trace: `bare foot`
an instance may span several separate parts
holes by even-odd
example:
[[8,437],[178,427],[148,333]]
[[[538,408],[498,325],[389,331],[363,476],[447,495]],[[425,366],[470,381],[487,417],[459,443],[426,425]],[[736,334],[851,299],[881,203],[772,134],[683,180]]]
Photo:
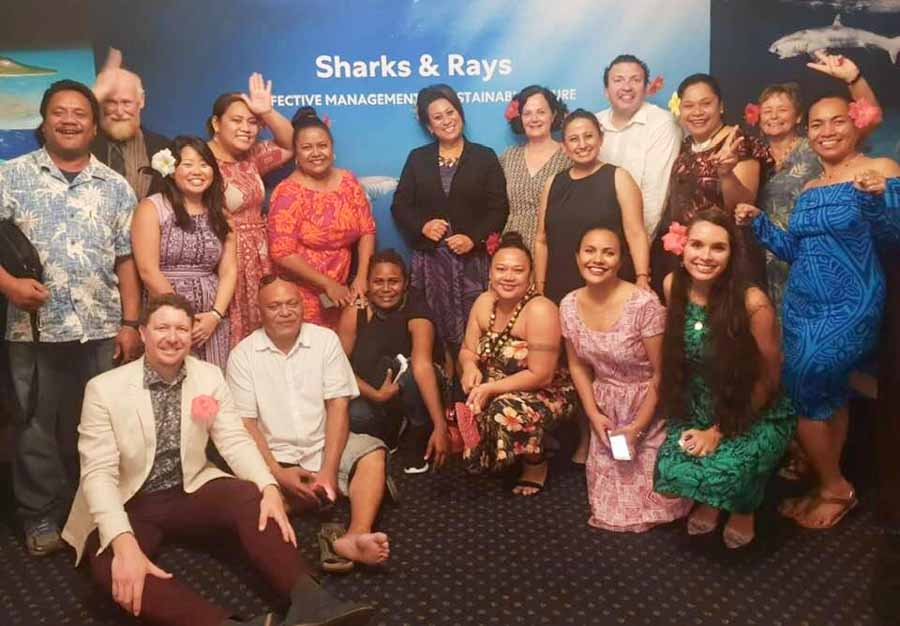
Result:
[[[535,464],[524,462],[522,464],[522,472],[518,480],[520,482],[513,488],[512,492],[517,495],[528,496],[534,495],[540,492],[545,484],[548,472],[548,465],[546,462]],[[525,485],[520,483],[529,482],[541,486]]]
[[753,513],[747,514],[731,513],[723,531],[723,539],[726,546],[732,549],[740,548],[752,542],[755,536],[755,517]]
[[693,535],[699,535],[711,532],[715,529],[718,521],[719,509],[706,504],[699,504],[695,506],[688,519],[687,526],[688,534]]
[[807,509],[811,501],[815,499],[817,493],[815,489],[803,495],[796,497],[785,498],[778,507],[778,510],[781,515],[790,519],[795,519]]
[[347,533],[333,542],[335,552],[340,555],[355,562],[359,562],[371,565],[376,565],[386,561],[389,555],[389,543],[387,534],[380,533]]

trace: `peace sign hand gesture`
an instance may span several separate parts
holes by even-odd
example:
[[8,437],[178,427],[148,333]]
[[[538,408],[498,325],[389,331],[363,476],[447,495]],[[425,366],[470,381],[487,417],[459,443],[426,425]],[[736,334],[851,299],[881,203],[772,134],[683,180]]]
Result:
[[735,138],[738,127],[734,126],[729,133],[718,152],[711,157],[711,162],[715,166],[720,177],[724,177],[733,171],[739,161],[739,156],[738,152],[744,140],[743,136]]
[[240,95],[252,113],[257,116],[262,116],[272,111],[272,81],[264,81],[262,73],[255,72],[249,76],[248,84],[249,96],[245,94]]
[[818,71],[843,81],[848,84],[854,81],[859,77],[861,72],[858,66],[850,59],[841,55],[836,55],[830,54],[825,50],[815,50],[814,54],[816,61],[807,63],[807,67]]

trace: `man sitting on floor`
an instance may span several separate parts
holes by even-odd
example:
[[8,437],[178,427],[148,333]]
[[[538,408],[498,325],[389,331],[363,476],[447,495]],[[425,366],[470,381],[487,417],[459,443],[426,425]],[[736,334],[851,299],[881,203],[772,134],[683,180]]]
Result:
[[338,490],[350,498],[351,518],[348,532],[334,525],[324,526],[320,538],[323,568],[328,572],[348,571],[357,562],[376,564],[387,560],[389,550],[386,534],[371,532],[385,490],[386,448],[382,441],[369,435],[349,433],[348,405],[359,393],[354,374],[336,334],[331,330],[303,321],[302,298],[294,282],[267,275],[260,283],[259,304],[263,326],[247,337],[233,349],[228,362],[227,377],[239,414],[294,510],[317,508],[335,502]]
[[[372,616],[372,607],[336,601],[316,584],[296,549],[296,537],[288,520],[277,484],[241,423],[220,369],[189,356],[194,312],[185,298],[171,294],[152,299],[143,313],[139,330],[145,345],[145,357],[92,379],[87,385],[79,430],[81,482],[62,537],[76,549],[76,564],[86,551],[95,582],[126,610],[152,624],[194,626],[236,625],[226,610],[214,605],[151,562],[166,538],[191,541],[224,535],[236,535],[244,552],[282,599],[292,601],[284,626],[315,624],[364,624]],[[205,449],[210,438],[241,481],[219,470],[207,460]],[[281,624],[271,614],[258,617],[251,624],[270,626]]]

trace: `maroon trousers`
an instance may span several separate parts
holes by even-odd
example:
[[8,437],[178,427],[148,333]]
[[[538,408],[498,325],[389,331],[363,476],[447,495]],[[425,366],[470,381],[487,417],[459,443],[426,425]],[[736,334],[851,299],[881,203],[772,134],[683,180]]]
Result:
[[[226,478],[211,480],[194,493],[186,494],[181,486],[150,494],[134,496],[125,506],[136,540],[147,557],[153,560],[165,540],[172,539],[185,543],[200,539],[206,542],[219,537],[225,542],[237,537],[246,556],[280,596],[289,602],[291,590],[299,577],[310,572],[297,550],[283,540],[279,526],[270,518],[264,531],[258,531],[260,491],[252,482]],[[212,604],[174,577],[167,580],[148,575],[145,580],[140,618],[146,623],[163,626],[219,626],[229,616],[229,612]],[[98,555],[99,536],[96,530],[88,537],[85,548],[95,583],[107,594],[113,593],[111,569],[113,551],[111,546]]]

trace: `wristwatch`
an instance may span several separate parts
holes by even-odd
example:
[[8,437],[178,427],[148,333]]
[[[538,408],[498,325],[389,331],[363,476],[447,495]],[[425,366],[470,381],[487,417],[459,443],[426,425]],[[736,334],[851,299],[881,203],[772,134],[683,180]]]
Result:
[[132,328],[136,330],[139,328],[139,322],[136,320],[131,320],[121,319],[121,326]]

